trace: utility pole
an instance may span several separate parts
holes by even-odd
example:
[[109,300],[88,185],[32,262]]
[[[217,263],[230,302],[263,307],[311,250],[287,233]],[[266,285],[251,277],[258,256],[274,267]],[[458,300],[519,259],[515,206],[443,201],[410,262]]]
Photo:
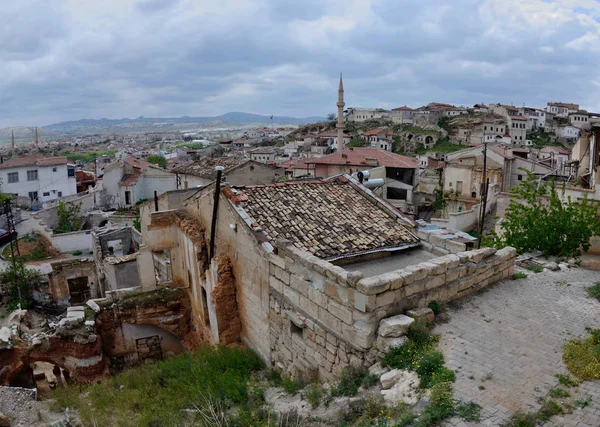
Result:
[[12,150],[16,149],[15,148],[14,130],[15,129],[11,129],[11,142]]
[[[478,247],[481,247],[482,240],[484,228],[485,213],[487,201],[487,195],[489,184],[489,178],[487,178],[487,141],[484,140],[483,155],[483,172],[482,187],[480,193],[480,221],[479,234]],[[485,140],[485,133],[484,138]]]
[[36,125],[35,130],[35,143],[36,149],[39,149],[38,131],[38,128]]

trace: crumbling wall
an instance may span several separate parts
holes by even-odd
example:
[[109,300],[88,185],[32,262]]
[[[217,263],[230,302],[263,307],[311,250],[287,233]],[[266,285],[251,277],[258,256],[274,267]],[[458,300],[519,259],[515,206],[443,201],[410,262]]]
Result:
[[233,343],[238,340],[242,329],[237,305],[235,279],[232,272],[232,267],[229,261],[224,255],[215,258],[213,264],[215,268],[211,268],[206,274],[214,283],[211,294],[212,302],[214,305],[218,328],[218,342],[225,344]]
[[97,298],[99,294],[96,266],[93,258],[79,258],[55,262],[51,263],[52,271],[49,275],[49,285],[47,289],[41,289],[37,291],[48,295],[48,299],[60,306],[66,306],[70,305],[70,294],[68,280],[86,277],[89,285],[89,298]]
[[369,366],[382,356],[375,342],[379,320],[416,307],[424,307],[433,300],[444,303],[477,291],[513,274],[516,253],[512,247],[498,251],[490,248],[448,255],[399,270],[373,277],[363,278],[361,272],[351,272],[320,259],[282,241],[277,254],[271,257],[269,274],[270,296],[269,314],[271,359],[280,369],[293,375],[302,373],[328,380],[338,375],[343,367],[349,364]]

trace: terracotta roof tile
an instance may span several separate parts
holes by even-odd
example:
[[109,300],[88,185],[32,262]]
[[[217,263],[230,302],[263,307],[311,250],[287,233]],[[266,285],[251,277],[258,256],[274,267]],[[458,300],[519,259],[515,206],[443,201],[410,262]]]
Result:
[[217,173],[215,169],[216,166],[223,166],[225,169],[224,173],[233,168],[245,162],[246,161],[227,157],[216,158],[208,157],[203,157],[201,159],[191,162],[175,166],[171,171],[174,172],[192,175],[207,179],[216,179]]
[[67,164],[67,158],[64,156],[44,157],[36,156],[23,156],[21,157],[16,157],[5,160],[3,163],[0,163],[0,169],[4,169],[11,168],[27,166],[33,166],[37,165],[42,166],[53,166],[58,165]]
[[[289,239],[296,247],[306,250],[323,259],[355,255],[371,251],[383,250],[418,243],[418,239],[402,225],[398,223],[398,217],[372,200],[356,186],[346,180],[336,179],[326,181],[318,180],[291,182],[280,185],[266,185],[247,187],[242,192],[229,189],[223,193],[235,203],[240,204],[249,216],[261,226],[268,239],[272,241],[279,238]],[[240,196],[245,196],[245,202]]]
[[[402,168],[414,168],[418,167],[419,162],[416,158],[400,155],[375,148],[356,148],[352,150],[345,150],[341,153],[337,152],[323,157],[310,159],[305,162],[309,163],[318,164],[343,165],[342,164],[354,166],[368,166],[366,159],[376,159],[379,166]],[[343,160],[342,154],[348,157]]]
[[124,175],[120,183],[118,184],[121,186],[131,186],[135,185],[138,181],[141,175],[139,174],[128,174]]

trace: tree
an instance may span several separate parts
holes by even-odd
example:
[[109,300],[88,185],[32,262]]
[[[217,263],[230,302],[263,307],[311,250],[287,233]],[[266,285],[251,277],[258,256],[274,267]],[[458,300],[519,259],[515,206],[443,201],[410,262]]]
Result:
[[335,124],[337,120],[337,118],[336,114],[332,113],[331,113],[327,115],[327,121],[331,124]]
[[146,160],[150,163],[158,166],[162,168],[166,168],[167,166],[167,161],[165,157],[161,155],[149,155]]
[[54,230],[55,233],[66,233],[76,231],[78,231],[81,226],[81,220],[79,216],[81,211],[82,203],[78,203],[66,202],[59,200],[57,208],[58,221],[57,226]]
[[23,308],[29,308],[32,303],[32,296],[33,290],[39,282],[39,273],[37,270],[27,269],[21,260],[15,260],[9,264],[7,268],[2,273],[2,283],[9,283],[9,295],[11,299],[10,308],[15,310],[19,304]]
[[586,194],[581,202],[573,202],[570,197],[565,198],[565,191],[564,184],[560,195],[554,182],[547,183],[536,180],[530,172],[526,171],[528,178],[511,191],[511,200],[506,212],[504,220],[501,224],[502,236],[494,236],[496,246],[512,246],[516,248],[518,253],[539,250],[546,256],[552,255],[559,256],[576,256],[589,249],[591,237],[600,235],[600,221],[597,216],[598,202],[588,199]]
[[362,144],[360,139],[355,137],[353,137],[348,144],[347,147],[361,147]]

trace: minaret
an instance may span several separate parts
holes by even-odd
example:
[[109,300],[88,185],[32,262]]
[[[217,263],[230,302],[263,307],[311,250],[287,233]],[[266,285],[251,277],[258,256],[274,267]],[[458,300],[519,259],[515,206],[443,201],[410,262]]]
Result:
[[336,127],[337,129],[337,152],[341,153],[343,149],[343,139],[345,126],[344,123],[344,119],[343,110],[345,105],[344,100],[344,91],[343,86],[342,75],[340,72],[340,78],[338,92],[338,100],[337,104],[338,112],[338,119]]

